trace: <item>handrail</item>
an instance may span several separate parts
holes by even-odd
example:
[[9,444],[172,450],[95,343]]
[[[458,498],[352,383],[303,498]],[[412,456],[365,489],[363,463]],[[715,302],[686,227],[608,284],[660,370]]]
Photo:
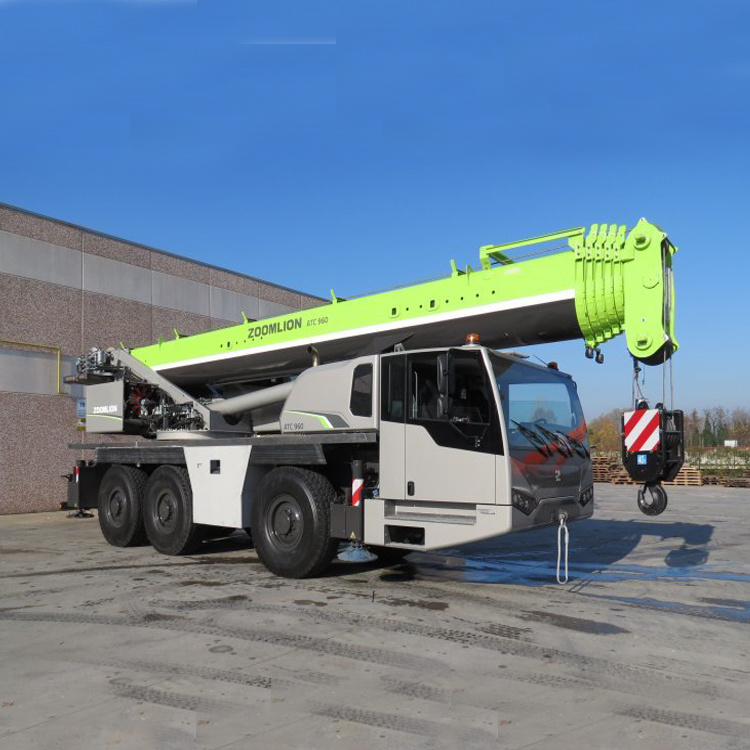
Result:
[[499,245],[488,245],[480,247],[480,261],[484,269],[489,269],[493,259],[502,264],[506,264],[514,262],[505,253],[504,251],[541,243],[555,241],[559,239],[568,239],[584,235],[585,231],[584,227],[578,227],[516,241],[509,242]]

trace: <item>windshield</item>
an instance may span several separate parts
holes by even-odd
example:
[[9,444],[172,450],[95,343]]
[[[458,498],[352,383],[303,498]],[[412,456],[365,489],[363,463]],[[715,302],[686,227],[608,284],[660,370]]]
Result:
[[588,451],[588,442],[583,415],[575,384],[570,378],[551,369],[544,369],[492,355],[491,360],[499,391],[510,448],[549,450],[560,445],[567,448]]

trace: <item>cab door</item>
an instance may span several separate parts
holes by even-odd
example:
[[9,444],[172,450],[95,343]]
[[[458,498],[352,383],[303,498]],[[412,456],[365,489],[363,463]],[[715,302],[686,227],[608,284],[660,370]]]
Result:
[[406,355],[402,353],[381,356],[380,395],[380,432],[379,441],[380,457],[379,468],[380,495],[382,499],[403,500],[405,496],[405,422],[407,400],[406,391]]
[[404,499],[427,502],[492,504],[496,502],[496,456],[503,451],[494,392],[481,352],[457,349],[446,352],[417,352],[406,356],[406,391]]

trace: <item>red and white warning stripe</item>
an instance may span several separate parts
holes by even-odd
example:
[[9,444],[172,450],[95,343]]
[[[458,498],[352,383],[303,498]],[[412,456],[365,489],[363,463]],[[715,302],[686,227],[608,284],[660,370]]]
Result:
[[659,409],[647,409],[645,410],[637,410],[624,413],[624,441],[627,452],[645,452],[657,450],[660,445],[660,422]]
[[354,478],[352,481],[352,506],[357,506],[360,504],[362,497],[362,492],[364,483],[364,479],[360,478]]

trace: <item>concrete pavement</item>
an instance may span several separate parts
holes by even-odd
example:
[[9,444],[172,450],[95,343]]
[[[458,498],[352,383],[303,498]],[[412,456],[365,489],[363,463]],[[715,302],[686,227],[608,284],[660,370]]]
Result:
[[596,485],[596,517],[571,527],[570,583],[554,584],[555,530],[551,528],[503,538],[439,554],[413,554],[398,566],[335,564],[324,578],[297,582],[274,577],[262,567],[243,533],[209,543],[193,557],[166,558],[147,547],[121,550],[105,545],[95,519],[66,519],[66,513],[0,517],[0,749],[63,748],[375,748],[393,746],[400,748],[750,748],[750,491],[719,488],[670,488],[670,506],[662,516],[648,519],[636,510],[634,488]]

